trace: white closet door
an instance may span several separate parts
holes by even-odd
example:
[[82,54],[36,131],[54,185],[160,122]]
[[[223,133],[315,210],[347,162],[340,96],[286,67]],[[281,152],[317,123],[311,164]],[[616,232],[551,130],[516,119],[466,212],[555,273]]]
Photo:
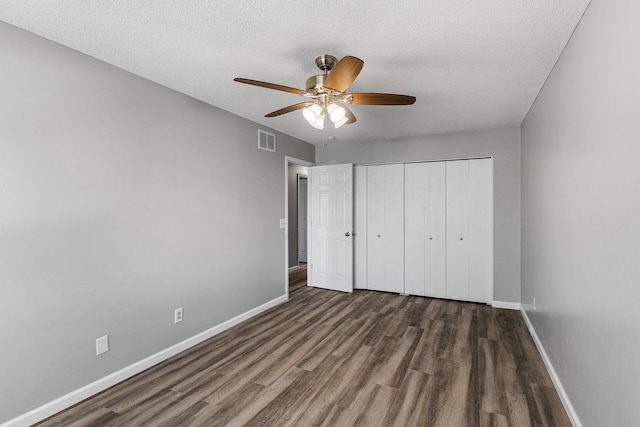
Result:
[[446,167],[447,255],[447,298],[488,303],[492,302],[493,278],[493,257],[492,236],[493,232],[492,167],[492,159],[477,159],[473,160],[451,161],[446,163]]
[[429,162],[427,163],[415,163],[405,165],[405,292],[409,294],[442,298],[446,297],[445,210],[445,162]]
[[354,289],[367,289],[367,166],[354,166],[354,231],[353,235],[354,247]]
[[404,289],[404,165],[400,164],[390,165],[368,166],[367,171],[367,237],[368,241],[367,266],[367,289],[374,290],[403,293]]
[[388,261],[387,280],[387,290],[391,292],[404,293],[404,274],[405,270],[404,259],[404,164],[396,164],[394,165],[385,165],[385,176],[386,192],[385,196],[386,236],[384,240],[387,247],[387,252],[386,257]]
[[477,159],[469,162],[469,263],[469,300],[489,303],[493,301],[493,186],[492,159]]
[[468,243],[469,189],[469,160],[463,160],[446,162],[446,232],[447,236],[446,255],[446,268],[447,286],[446,297],[450,299],[469,300],[469,247]]
[[387,266],[384,239],[386,237],[385,226],[385,166],[367,166],[367,238],[368,242],[367,261],[367,288],[374,290],[384,290],[385,287]]
[[411,295],[425,296],[426,250],[425,243],[426,228],[425,224],[426,212],[426,169],[424,163],[405,164],[405,292]]
[[426,202],[425,235],[425,296],[444,298],[446,294],[446,204],[445,171],[446,167],[444,162],[426,163],[426,192],[425,196]]

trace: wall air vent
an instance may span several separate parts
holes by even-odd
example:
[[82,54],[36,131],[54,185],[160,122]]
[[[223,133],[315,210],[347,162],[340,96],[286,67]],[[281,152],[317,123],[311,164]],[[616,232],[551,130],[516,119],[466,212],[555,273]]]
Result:
[[258,148],[264,150],[272,152],[276,152],[276,146],[275,135],[264,131],[259,129],[258,132]]

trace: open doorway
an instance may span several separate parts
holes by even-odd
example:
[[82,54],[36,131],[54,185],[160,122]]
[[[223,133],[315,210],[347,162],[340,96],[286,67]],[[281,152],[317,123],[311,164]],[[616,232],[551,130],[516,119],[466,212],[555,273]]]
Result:
[[285,161],[285,209],[286,221],[285,244],[286,292],[288,297],[290,291],[306,285],[307,281],[307,222],[308,202],[307,197],[308,169],[312,163],[286,156]]
[[307,197],[308,193],[307,189],[308,176],[307,178],[306,169],[304,174],[300,173],[297,174],[297,236],[297,265],[300,266],[307,263],[307,206],[308,202]]
[[291,200],[289,218],[291,218],[289,233],[289,291],[290,295],[295,294],[296,291],[307,285],[307,207],[308,209],[307,191],[308,185],[307,168],[303,167],[304,171],[297,172],[297,185],[296,212],[292,212],[291,205],[293,202]]

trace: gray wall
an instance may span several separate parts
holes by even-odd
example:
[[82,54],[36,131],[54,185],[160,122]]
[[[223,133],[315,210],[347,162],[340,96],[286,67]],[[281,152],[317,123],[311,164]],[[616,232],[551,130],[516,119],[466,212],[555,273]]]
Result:
[[494,300],[520,303],[520,134],[520,128],[512,128],[416,137],[401,139],[342,144],[338,141],[329,144],[328,148],[316,147],[316,164],[332,164],[343,163],[366,164],[474,157],[493,156],[494,160]]
[[[59,397],[273,299],[285,295],[284,230],[279,228],[279,219],[284,217],[284,155],[314,161],[314,146],[276,132],[278,153],[257,150],[257,125],[66,48],[0,22],[0,197],[0,314],[0,423]],[[95,338],[109,333],[111,350],[97,358],[95,354]],[[173,324],[173,310],[184,306],[184,322]]]
[[[523,212],[522,289],[525,309],[579,417],[585,426],[630,426],[640,424],[640,309],[640,168],[637,163],[640,158],[640,3],[635,0],[593,0],[522,126],[522,208]],[[536,297],[535,312],[532,302]]]
[[293,267],[298,265],[298,245],[297,196],[297,175],[299,174],[307,176],[307,167],[290,163],[288,169],[288,238],[289,242],[288,249],[289,253],[288,262],[289,267]]

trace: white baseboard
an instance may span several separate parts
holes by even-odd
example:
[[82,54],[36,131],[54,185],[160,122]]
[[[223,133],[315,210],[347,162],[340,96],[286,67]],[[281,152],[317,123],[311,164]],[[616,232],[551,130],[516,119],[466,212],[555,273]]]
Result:
[[491,305],[495,308],[507,309],[516,310],[521,310],[521,304],[519,303],[509,302],[497,301],[493,301]]
[[567,414],[571,422],[574,427],[582,427],[582,424],[573,406],[570,401],[558,376],[542,344],[539,339],[535,330],[525,310],[522,307],[520,310],[530,333],[537,348],[542,357],[544,363]]
[[100,392],[157,364],[224,331],[287,300],[287,296],[283,295],[235,317],[183,341],[98,380],[13,419],[0,424],[0,427],[26,427],[43,420]]

